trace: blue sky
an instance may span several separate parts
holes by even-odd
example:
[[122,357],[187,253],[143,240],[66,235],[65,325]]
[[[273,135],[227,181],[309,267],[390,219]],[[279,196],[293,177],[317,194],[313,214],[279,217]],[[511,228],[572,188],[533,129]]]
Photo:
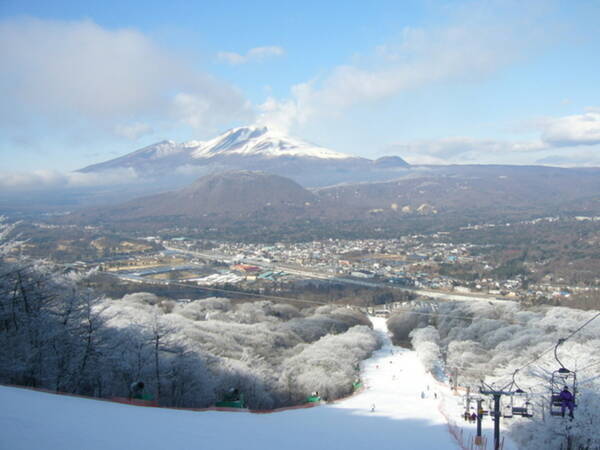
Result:
[[67,172],[118,156],[163,139],[204,140],[232,127],[257,122],[280,128],[291,134],[348,154],[373,158],[394,153],[414,163],[476,163],[574,165],[600,166],[600,2],[591,0],[563,1],[339,1],[225,1],[219,2],[159,1],[97,2],[0,0],[0,98],[0,173],[18,179],[15,174]]

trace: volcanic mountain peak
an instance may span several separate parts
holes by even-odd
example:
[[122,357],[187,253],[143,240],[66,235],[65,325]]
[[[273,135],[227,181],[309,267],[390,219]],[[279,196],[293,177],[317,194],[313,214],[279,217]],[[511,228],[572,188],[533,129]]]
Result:
[[198,144],[196,148],[192,153],[192,157],[196,159],[209,158],[220,155],[260,156],[269,158],[286,156],[328,159],[347,159],[352,157],[348,155],[330,150],[326,148],[311,144],[296,138],[293,138],[264,126],[248,126],[231,129],[211,140]]

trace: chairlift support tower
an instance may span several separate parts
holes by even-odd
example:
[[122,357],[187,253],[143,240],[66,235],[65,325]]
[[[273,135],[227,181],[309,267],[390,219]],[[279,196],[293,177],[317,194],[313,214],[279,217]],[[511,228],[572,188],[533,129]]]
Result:
[[481,394],[486,395],[493,396],[494,404],[494,411],[493,415],[494,425],[494,450],[500,450],[500,422],[501,412],[500,408],[501,400],[502,395],[509,396],[513,394],[513,391],[496,390],[487,385],[487,389],[481,388],[480,391]]

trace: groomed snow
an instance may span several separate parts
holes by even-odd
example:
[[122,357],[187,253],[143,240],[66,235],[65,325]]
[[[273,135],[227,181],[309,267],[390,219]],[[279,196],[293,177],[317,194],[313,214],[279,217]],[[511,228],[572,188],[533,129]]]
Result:
[[459,448],[449,433],[446,420],[440,410],[440,405],[449,402],[455,406],[457,416],[456,400],[445,386],[438,384],[417,359],[415,352],[391,346],[384,319],[373,318],[375,329],[382,333],[384,346],[361,365],[365,389],[354,396],[334,404],[270,414],[255,414],[243,412],[190,411],[140,407],[37,392],[24,389],[0,387],[0,450],[104,450],[117,449],[164,450],[168,449],[251,450],[279,449],[304,450],[403,449],[442,450]]

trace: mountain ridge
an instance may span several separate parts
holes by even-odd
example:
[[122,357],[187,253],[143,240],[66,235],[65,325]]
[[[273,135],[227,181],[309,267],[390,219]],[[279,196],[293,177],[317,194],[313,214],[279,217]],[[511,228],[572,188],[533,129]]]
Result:
[[461,224],[476,223],[484,219],[513,220],[560,213],[597,215],[600,199],[600,170],[586,170],[498,166],[453,166],[434,170],[414,171],[392,181],[367,182],[306,189],[292,179],[259,171],[230,171],[205,175],[190,185],[178,190],[143,197],[113,206],[97,209],[89,208],[74,215],[73,219],[127,222],[135,223],[139,218],[151,222],[156,219],[210,225],[251,227],[258,224],[281,222],[294,223],[298,226],[314,221],[336,227],[342,223],[380,224],[393,229],[404,222],[436,217],[441,225],[447,220]]

